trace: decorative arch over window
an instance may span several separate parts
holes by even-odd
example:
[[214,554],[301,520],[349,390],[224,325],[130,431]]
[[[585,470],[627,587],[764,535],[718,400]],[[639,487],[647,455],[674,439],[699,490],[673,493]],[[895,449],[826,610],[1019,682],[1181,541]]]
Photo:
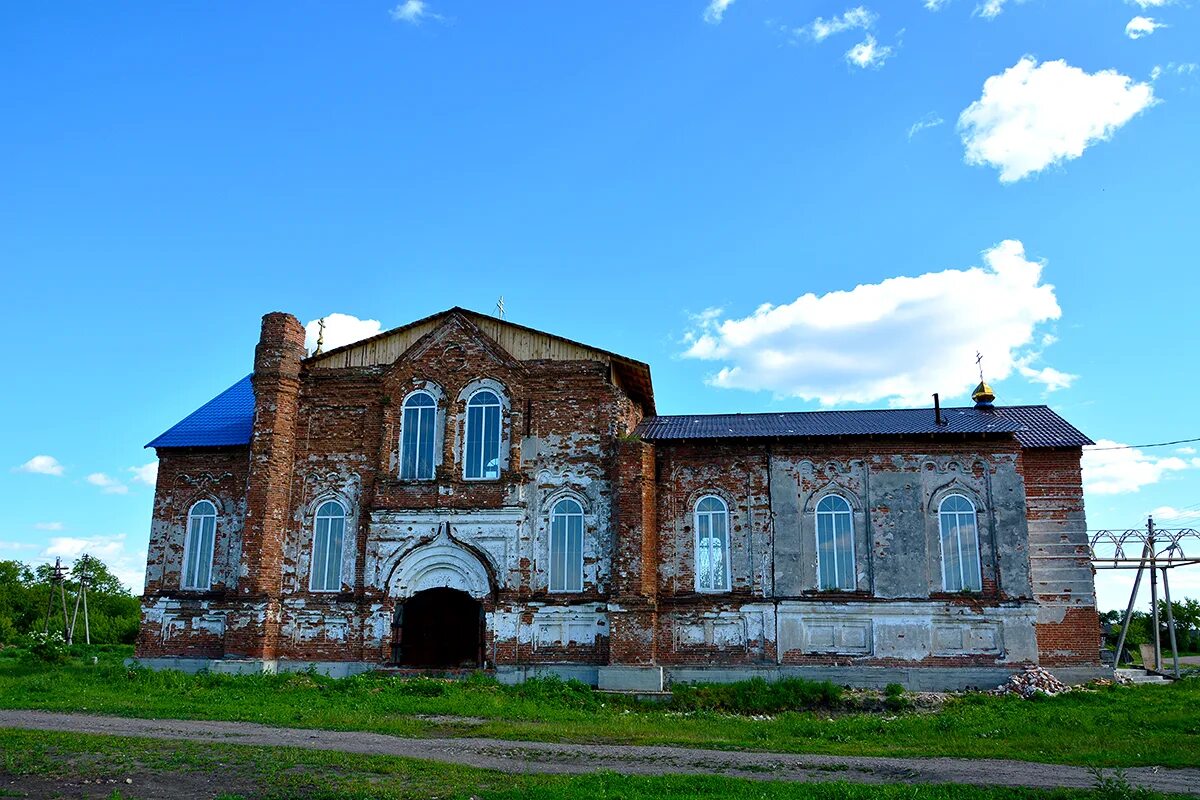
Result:
[[853,519],[852,509],[848,501],[839,494],[825,495],[818,503],[815,510],[818,565],[818,588],[822,590],[837,590],[852,591],[857,588],[854,552]]
[[728,591],[730,586],[729,531],[729,515],[725,501],[712,494],[699,499],[695,505],[696,557],[696,587],[698,591],[717,592]]
[[206,590],[210,588],[214,546],[217,509],[214,503],[208,500],[201,500],[192,505],[188,513],[181,587],[185,589]]
[[399,478],[406,480],[430,480],[434,478],[436,446],[437,401],[428,391],[420,390],[409,395],[404,402],[401,422],[400,467]]
[[310,590],[315,591],[339,591],[341,587],[341,571],[346,514],[346,508],[337,500],[329,500],[322,503],[317,509],[314,521],[313,552],[310,574]]
[[976,507],[968,498],[960,494],[951,494],[942,499],[939,505],[939,529],[942,558],[943,587],[947,592],[968,591],[978,591],[982,589],[981,567],[978,540]]
[[464,464],[464,478],[470,480],[494,480],[500,477],[500,453],[502,434],[502,402],[496,392],[490,389],[480,389],[471,395],[466,404],[466,422]]
[[549,588],[551,592],[582,592],[583,582],[583,509],[580,503],[572,498],[562,498],[553,505],[550,517],[549,555],[550,559]]

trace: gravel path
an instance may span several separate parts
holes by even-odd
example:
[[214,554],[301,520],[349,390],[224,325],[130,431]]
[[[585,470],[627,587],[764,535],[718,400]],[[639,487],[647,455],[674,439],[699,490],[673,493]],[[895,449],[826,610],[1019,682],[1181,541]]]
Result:
[[[580,774],[606,768],[624,774],[718,774],[742,778],[815,782],[820,781],[951,783],[1023,787],[1092,787],[1095,778],[1086,768],[1005,760],[974,760],[950,758],[891,758],[703,750],[678,747],[597,745],[512,741],[476,738],[414,739],[372,733],[283,728],[242,722],[155,720],[3,709],[0,713],[0,727],[227,743],[238,745],[282,746],[365,754],[409,757],[516,773]],[[1200,769],[1173,769],[1148,767],[1126,769],[1127,780],[1156,790],[1200,796]]]

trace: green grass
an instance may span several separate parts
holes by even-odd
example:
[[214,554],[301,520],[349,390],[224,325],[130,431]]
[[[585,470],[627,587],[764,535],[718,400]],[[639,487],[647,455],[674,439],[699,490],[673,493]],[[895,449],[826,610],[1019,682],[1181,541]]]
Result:
[[[1107,767],[1155,765],[1178,767],[1200,765],[1200,680],[1190,679],[1169,686],[1108,688],[1031,701],[974,694],[949,701],[940,712],[847,713],[823,709],[774,713],[763,719],[723,713],[692,704],[701,710],[679,711],[614,699],[577,684],[546,681],[505,688],[487,679],[460,683],[364,675],[339,681],[308,674],[253,676],[185,675],[174,671],[126,670],[115,651],[101,655],[98,666],[79,658],[61,666],[40,666],[7,651],[0,659],[0,707],[36,709],[143,717],[252,721],[272,725],[370,731],[406,736],[473,736],[528,740],[653,744],[851,755],[1001,758]],[[418,715],[473,718],[477,720],[422,720]]]
[[406,800],[410,798],[478,798],[482,800],[562,800],[586,796],[608,800],[672,800],[686,798],[728,798],[732,800],[781,800],[805,798],[817,800],[1106,800],[1156,800],[1163,795],[1132,788],[1110,775],[1101,789],[1051,791],[945,785],[868,785],[839,782],[801,784],[707,776],[623,776],[608,771],[578,776],[506,774],[485,770],[393,757],[356,755],[289,748],[271,748],[62,733],[31,732],[0,729],[0,770],[16,775],[98,779],[134,777],[134,784],[120,790],[116,797],[136,797],[145,778],[194,773],[225,776],[245,794],[218,795],[226,800],[243,797],[373,800]]

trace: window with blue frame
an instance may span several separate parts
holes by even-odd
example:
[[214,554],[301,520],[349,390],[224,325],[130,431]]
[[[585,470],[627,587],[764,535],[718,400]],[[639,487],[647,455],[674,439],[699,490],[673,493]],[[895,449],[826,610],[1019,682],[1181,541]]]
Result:
[[818,588],[822,590],[837,590],[852,591],[856,589],[853,528],[853,518],[851,506],[842,496],[828,495],[818,502],[815,509],[818,565]]
[[435,448],[437,402],[429,392],[420,391],[412,394],[404,402],[401,424],[400,463],[400,478],[408,480],[431,480],[434,476]]
[[500,453],[502,430],[502,407],[500,399],[494,391],[484,389],[474,393],[467,402],[464,468],[464,478],[477,480],[498,479],[500,474]]

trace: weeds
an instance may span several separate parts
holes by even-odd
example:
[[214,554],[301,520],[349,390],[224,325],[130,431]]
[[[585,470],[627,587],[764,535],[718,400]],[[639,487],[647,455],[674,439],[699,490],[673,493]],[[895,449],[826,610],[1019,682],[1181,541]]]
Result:
[[832,709],[841,705],[842,689],[828,681],[819,682],[790,678],[772,682],[757,677],[750,680],[724,684],[680,684],[672,686],[670,707],[675,710],[696,711],[715,711],[738,714],[761,714],[819,709]]

